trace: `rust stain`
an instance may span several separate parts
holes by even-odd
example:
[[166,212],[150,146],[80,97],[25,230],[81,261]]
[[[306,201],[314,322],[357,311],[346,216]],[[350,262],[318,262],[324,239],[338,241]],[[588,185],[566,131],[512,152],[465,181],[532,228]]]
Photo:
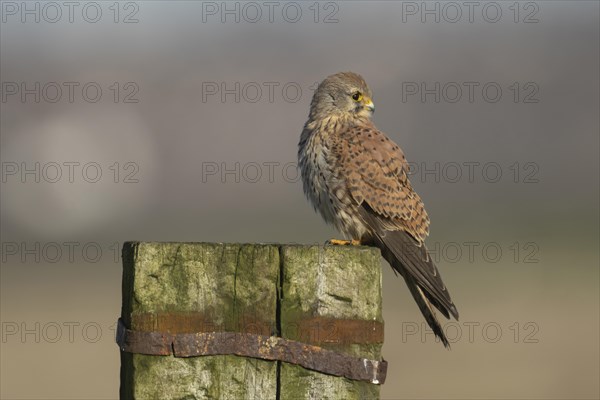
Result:
[[[311,344],[319,345],[328,344],[342,345],[355,344],[379,344],[384,342],[384,324],[378,321],[372,321],[353,319],[339,319],[317,316],[286,323],[283,333],[285,337]],[[207,313],[195,312],[159,312],[155,313],[143,313],[131,315],[131,327],[138,331],[174,333],[218,332],[231,331],[268,336],[272,335],[274,322],[261,320],[252,316],[245,316],[235,323],[236,329],[228,329],[228,324],[216,322],[216,318]]]

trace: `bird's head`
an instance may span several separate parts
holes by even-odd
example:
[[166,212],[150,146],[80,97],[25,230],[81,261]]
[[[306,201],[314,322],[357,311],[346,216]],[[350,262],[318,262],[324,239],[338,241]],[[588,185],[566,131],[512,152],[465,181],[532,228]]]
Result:
[[318,86],[312,99],[310,115],[312,119],[317,119],[329,117],[346,118],[371,118],[374,111],[374,106],[372,100],[372,93],[365,81],[360,75],[352,72],[341,72],[330,76],[323,80]]

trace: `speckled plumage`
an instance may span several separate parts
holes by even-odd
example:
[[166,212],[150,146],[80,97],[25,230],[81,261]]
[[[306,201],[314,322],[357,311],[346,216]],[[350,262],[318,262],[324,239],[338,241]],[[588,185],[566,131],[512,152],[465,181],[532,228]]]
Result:
[[348,238],[377,246],[395,271],[402,275],[428,323],[445,345],[449,346],[433,309],[432,304],[448,318],[451,313],[458,320],[458,313],[436,267],[427,252],[424,242],[429,232],[429,218],[420,197],[413,189],[408,178],[408,165],[402,150],[392,141],[375,127],[371,120],[373,108],[371,91],[361,76],[350,72],[344,72],[327,77],[318,87],[313,97],[308,120],[305,125],[300,139],[298,155],[305,193],[315,208],[327,222],[332,224]]

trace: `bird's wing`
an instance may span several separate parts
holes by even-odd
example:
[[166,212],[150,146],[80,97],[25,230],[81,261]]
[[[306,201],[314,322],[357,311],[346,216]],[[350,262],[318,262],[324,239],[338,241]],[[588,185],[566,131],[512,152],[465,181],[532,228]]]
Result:
[[408,178],[408,165],[401,149],[385,135],[373,126],[356,126],[345,131],[341,142],[343,158],[342,162],[351,195],[360,204],[366,202],[369,206],[379,217],[388,230],[404,230],[421,244],[429,234],[429,218],[420,197],[413,189]]
[[[429,219],[421,199],[413,189],[408,178],[408,165],[401,149],[381,132],[372,125],[352,127],[344,131],[339,142],[342,168],[351,195],[358,205],[363,220],[375,233],[383,254],[394,269],[403,275],[422,311],[422,302],[429,301],[447,317],[451,314],[458,319],[458,313],[442,280],[439,271],[428,254],[423,242],[428,235]],[[415,283],[420,289],[413,288]],[[417,298],[420,293],[423,299]]]

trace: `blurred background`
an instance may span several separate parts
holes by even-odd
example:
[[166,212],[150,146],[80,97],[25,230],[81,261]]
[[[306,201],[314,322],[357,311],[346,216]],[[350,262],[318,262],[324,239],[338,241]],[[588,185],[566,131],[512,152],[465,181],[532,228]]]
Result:
[[304,197],[295,164],[298,140],[316,83],[334,72],[351,70],[362,74],[374,91],[375,124],[403,147],[412,168],[412,183],[423,199],[432,220],[429,244],[462,318],[444,325],[453,349],[447,352],[428,330],[402,279],[384,265],[385,357],[390,363],[383,399],[596,399],[600,397],[599,302],[599,3],[595,1],[474,2],[204,2],[182,1],[44,3],[1,1],[0,39],[2,188],[1,193],[1,397],[8,399],[113,399],[119,396],[119,353],[113,337],[121,302],[120,248],[125,240],[318,243],[339,235],[323,223]]

